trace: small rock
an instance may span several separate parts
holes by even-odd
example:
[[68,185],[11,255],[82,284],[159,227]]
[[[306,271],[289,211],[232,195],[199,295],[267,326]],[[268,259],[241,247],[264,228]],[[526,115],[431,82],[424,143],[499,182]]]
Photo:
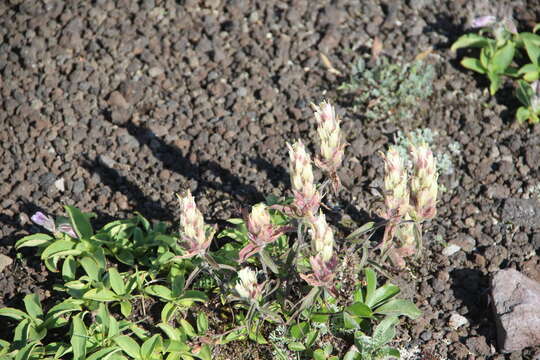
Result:
[[60,191],[63,192],[65,191],[65,182],[64,178],[60,178],[54,182],[55,187]]
[[471,337],[466,340],[466,344],[470,352],[476,355],[490,355],[491,353],[491,349],[489,345],[487,344],[486,339],[484,336],[474,336],[476,337]]
[[455,330],[456,330],[460,327],[466,325],[470,324],[469,323],[468,319],[461,315],[457,313],[453,313],[450,317],[448,324],[449,326]]
[[0,255],[0,273],[8,266],[12,264],[13,260],[9,257],[5,255],[1,254]]
[[80,179],[76,181],[75,181],[73,185],[73,189],[72,190],[74,194],[78,194],[82,193],[85,189],[85,184],[83,180],[84,179]]
[[502,221],[506,223],[508,222],[523,226],[534,227],[540,227],[540,203],[534,199],[518,199],[512,198],[505,200],[502,215]]
[[116,162],[112,159],[106,155],[99,155],[98,160],[101,164],[111,169],[115,168],[115,166]]
[[108,103],[110,106],[114,106],[125,109],[129,108],[129,104],[125,99],[123,95],[118,91],[113,91],[109,96]]
[[455,244],[447,244],[449,245],[445,247],[442,252],[443,255],[448,257],[458,252],[461,248],[461,247]]
[[157,77],[163,74],[164,72],[164,70],[158,67],[153,67],[149,69],[149,75],[152,77]]
[[476,240],[472,237],[470,235],[462,234],[464,235],[458,237],[457,239],[450,241],[450,244],[454,244],[460,247],[463,251],[468,252],[470,252],[475,249],[476,245]]
[[540,307],[540,283],[536,282],[513,269],[499,270],[493,277],[492,282],[492,293],[493,305],[497,327],[498,344],[502,352],[507,352],[518,351],[526,347],[540,345],[540,312],[537,311]]

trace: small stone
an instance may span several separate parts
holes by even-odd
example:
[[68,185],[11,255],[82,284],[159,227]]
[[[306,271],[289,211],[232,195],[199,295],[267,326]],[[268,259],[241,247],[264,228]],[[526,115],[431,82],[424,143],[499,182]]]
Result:
[[64,178],[60,178],[54,182],[55,187],[60,191],[63,192],[65,191],[65,182]]
[[106,155],[101,155],[98,157],[98,161],[103,165],[104,165],[109,168],[112,169],[115,167],[116,162],[112,159]]
[[471,337],[466,340],[466,344],[470,352],[474,354],[475,355],[490,355],[492,351],[489,345],[487,344],[486,339],[484,336],[474,336],[476,337]]
[[108,103],[110,106],[114,106],[125,109],[129,108],[129,104],[125,99],[123,95],[118,91],[113,91],[109,96]]
[[517,225],[531,227],[540,227],[540,202],[535,199],[523,199],[511,198],[505,200],[502,213],[502,222],[509,223],[513,223]]
[[469,323],[468,319],[461,315],[457,313],[453,313],[450,317],[449,322],[448,320],[448,325],[455,330],[456,330],[460,327],[466,325],[470,324]]
[[152,77],[157,77],[163,74],[164,72],[164,70],[158,67],[153,67],[149,69],[149,75]]
[[82,193],[85,189],[85,185],[83,180],[82,179],[78,179],[80,180],[75,181],[73,185],[73,189],[72,190],[74,194],[78,194]]
[[244,87],[238,88],[236,92],[239,97],[243,97],[247,95],[247,89]]
[[540,283],[529,278],[514,269],[499,270],[493,277],[492,282],[492,292],[493,306],[497,327],[498,343],[503,353],[518,351],[526,347],[540,345],[540,312],[537,311],[540,307]]
[[443,255],[448,257],[458,252],[461,248],[461,247],[455,244],[450,244],[444,248],[442,252]]
[[13,263],[13,260],[9,257],[3,254],[0,254],[0,273],[3,272],[3,271],[5,268]]

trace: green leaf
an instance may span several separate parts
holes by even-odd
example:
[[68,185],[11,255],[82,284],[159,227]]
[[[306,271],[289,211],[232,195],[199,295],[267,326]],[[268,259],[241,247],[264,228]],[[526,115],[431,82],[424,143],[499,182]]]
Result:
[[48,246],[45,249],[41,255],[41,259],[45,259],[50,258],[60,253],[64,253],[67,251],[72,250],[75,248],[76,244],[71,240],[56,240]]
[[343,359],[344,360],[362,360],[361,355],[355,348],[351,348],[345,355]]
[[120,302],[120,306],[122,315],[127,318],[128,317],[131,315],[132,311],[132,306],[130,302],[126,300]]
[[44,323],[39,326],[46,329],[57,328],[65,325],[69,322],[64,315],[73,312],[78,312],[82,310],[81,305],[85,301],[69,298],[58,304],[52,307],[47,313]]
[[88,219],[78,208],[69,205],[65,205],[66,212],[67,212],[74,229],[78,236],[82,239],[88,239],[93,235],[93,231],[90,223]]
[[472,47],[481,48],[487,46],[492,40],[476,34],[466,34],[457,39],[451,47],[451,51],[455,51],[458,49],[466,47]]
[[140,346],[131,338],[125,335],[121,335],[114,338],[113,339],[113,340],[126,354],[135,359],[140,359]]
[[313,359],[316,360],[326,360],[327,358],[325,353],[322,349],[318,349],[314,351],[313,355]]
[[122,263],[128,265],[134,265],[135,262],[133,253],[130,250],[126,249],[121,249],[119,251],[115,252],[114,251],[114,256]]
[[306,347],[300,342],[290,342],[292,343],[288,343],[287,346],[290,349],[288,350],[297,351],[302,351],[306,350]]
[[36,294],[29,294],[24,297],[23,301],[25,305],[25,308],[29,316],[30,315],[33,319],[40,318],[43,314],[43,312],[39,298],[40,297]]
[[386,317],[378,324],[373,333],[373,340],[376,347],[380,347],[386,344],[392,340],[395,335],[395,326],[399,321],[397,317],[390,316]]
[[[530,116],[530,110],[524,107],[519,107],[516,114],[516,120],[519,122],[517,123],[522,123],[527,122]],[[1,308],[0,310],[1,312]]]
[[393,299],[382,305],[375,310],[376,313],[385,315],[394,316],[399,316],[403,315],[408,317],[412,319],[416,319],[421,315],[421,311],[417,308],[415,304],[408,300],[402,299]]
[[109,322],[109,326],[108,337],[111,338],[112,338],[120,334],[120,326],[118,322],[115,318],[111,316]]
[[84,360],[86,357],[86,350],[87,330],[85,325],[82,319],[80,314],[77,315],[72,318],[72,334],[70,343],[71,343],[73,351],[73,360]]
[[160,334],[156,334],[150,338],[143,343],[141,347],[141,354],[143,359],[151,359],[151,355],[156,351],[156,349],[161,347],[162,340]]
[[85,359],[88,360],[103,360],[107,359],[112,355],[122,350],[116,346],[113,346],[109,347],[103,348],[93,353]]
[[529,63],[522,66],[518,71],[518,75],[522,76],[521,75],[532,72],[538,72],[540,68],[538,65],[533,64]]
[[540,54],[540,47],[539,47],[532,41],[528,38],[523,38],[523,40],[527,54],[529,58],[533,64],[538,66],[539,62]]
[[166,323],[172,320],[172,318],[176,311],[176,307],[174,303],[173,302],[170,302],[166,303],[161,312],[161,321],[165,323]]
[[20,310],[13,308],[7,307],[3,307],[5,308],[0,308],[0,316],[8,317],[18,321],[29,318],[27,314]]
[[534,64],[538,64],[540,53],[540,36],[529,32],[523,32],[519,34],[519,39],[522,40],[526,51],[529,58]]
[[16,348],[20,348],[24,346],[24,345],[28,343],[30,328],[32,324],[32,320],[28,317],[25,318],[19,322],[14,331],[13,340],[14,345],[12,345]]
[[325,314],[319,313],[312,313],[309,318],[312,322],[319,323],[324,323],[328,321],[329,317],[330,316]]
[[77,264],[73,256],[69,255],[64,261],[62,267],[62,276],[65,282],[67,282],[72,281],[76,279],[76,274]]
[[366,305],[373,309],[374,308],[387,301],[400,292],[399,287],[388,283],[378,288],[374,291],[370,297],[366,297]]
[[208,297],[207,296],[204,292],[196,290],[187,290],[181,298],[182,299],[188,299],[193,301],[204,302],[208,301]]
[[359,327],[358,318],[351,315],[347,312],[343,312],[342,314],[343,320],[343,325],[345,329],[355,329]]
[[526,82],[522,80],[518,80],[518,86],[516,91],[516,95],[519,101],[526,107],[530,107],[531,105],[531,100],[534,95],[532,87]]
[[180,324],[184,330],[187,335],[193,338],[197,336],[195,330],[191,324],[184,319],[180,319]]
[[37,342],[32,342],[26,345],[18,351],[16,357],[15,355],[15,360],[30,360],[31,358],[32,353],[38,344]]
[[312,347],[318,337],[319,331],[314,329],[314,330],[309,331],[306,337],[305,344],[307,348],[308,348]]
[[208,320],[206,316],[203,312],[200,312],[197,317],[197,328],[199,335],[203,335],[207,332],[208,328]]
[[486,70],[478,59],[468,57],[464,57],[461,62],[461,65],[466,68],[482,74],[486,74]]
[[386,359],[392,357],[398,359],[402,358],[401,357],[399,350],[389,347],[384,347],[376,352],[376,358],[379,359]]
[[169,301],[173,299],[172,295],[172,291],[166,287],[162,285],[149,285],[151,286],[147,286],[144,290],[150,295],[160,297],[164,299]]
[[345,310],[352,315],[357,316],[355,317],[369,318],[373,316],[373,314],[370,307],[365,304],[361,302],[356,302],[351,305],[347,307],[346,308]]
[[515,46],[513,42],[507,41],[505,45],[497,50],[492,57],[490,62],[491,66],[490,72],[493,72],[497,74],[501,74],[505,72],[505,70],[509,67],[512,62],[514,56],[515,50]]
[[126,291],[124,283],[116,267],[112,267],[108,269],[110,283],[113,290],[117,295],[121,295],[125,294]]
[[498,90],[502,84],[502,80],[500,76],[496,74],[492,73],[488,73],[487,75],[490,81],[490,93],[493,97]]
[[177,297],[181,295],[184,289],[185,281],[184,276],[182,275],[175,275],[172,281],[172,295],[173,297]]
[[236,225],[240,225],[244,224],[244,220],[241,218],[229,218],[231,219],[227,219],[226,221],[232,224]]
[[15,243],[15,247],[17,250],[23,247],[38,247],[48,243],[55,239],[51,236],[50,235],[41,233],[36,233],[38,234],[33,234],[22,238]]
[[535,33],[539,30],[537,29],[540,29],[540,23],[539,23],[535,25],[533,29],[533,33]]
[[92,288],[83,295],[83,298],[98,301],[103,301],[105,302],[118,300],[116,294],[112,291],[108,289],[104,288],[99,289],[95,288]]
[[376,288],[377,284],[376,274],[374,270],[370,268],[366,268],[364,274],[365,272],[366,284],[367,282],[366,297],[366,302],[367,304],[367,299],[371,298]]
[[91,280],[96,282],[100,282],[100,280],[101,274],[103,269],[99,266],[98,262],[93,258],[88,256],[86,256],[79,260],[79,262]]
[[533,71],[535,72],[531,72],[524,74],[523,79],[528,82],[533,82],[539,79],[540,75],[540,72],[538,71]]
[[300,339],[304,338],[310,329],[309,323],[305,322],[301,322],[299,323],[294,325],[290,328],[290,332],[291,336],[295,339]]
[[158,327],[167,335],[170,340],[181,341],[185,341],[185,336],[182,331],[178,328],[174,327],[167,323],[161,323],[156,326]]

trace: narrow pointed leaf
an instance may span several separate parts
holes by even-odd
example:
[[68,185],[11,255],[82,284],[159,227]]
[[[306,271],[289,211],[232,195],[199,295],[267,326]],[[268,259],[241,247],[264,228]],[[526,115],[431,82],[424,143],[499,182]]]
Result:
[[93,234],[93,231],[90,222],[86,216],[77,208],[66,204],[65,209],[69,216],[72,225],[79,238],[84,239],[90,238]]

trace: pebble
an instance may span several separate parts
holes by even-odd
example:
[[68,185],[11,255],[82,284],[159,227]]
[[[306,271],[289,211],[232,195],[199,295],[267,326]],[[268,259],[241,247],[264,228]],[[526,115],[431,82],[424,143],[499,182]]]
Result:
[[54,182],[55,187],[60,191],[63,192],[65,191],[65,182],[64,178],[60,178]]
[[442,253],[443,255],[448,257],[458,252],[461,248],[461,247],[455,244],[449,244],[443,249]]
[[153,67],[149,69],[149,75],[152,77],[157,77],[163,74],[164,72],[165,71],[161,68],[157,67]]
[[118,91],[113,91],[109,96],[108,103],[110,106],[114,106],[119,107],[125,109],[129,108],[129,104],[125,99],[123,95]]
[[73,187],[72,189],[73,193],[78,194],[82,193],[85,189],[85,184],[83,179],[79,179],[74,182]]
[[468,319],[461,315],[457,313],[453,313],[450,317],[449,322],[448,320],[448,325],[455,330],[456,330],[462,326],[468,325],[469,323]]
[[4,269],[13,263],[13,260],[9,257],[3,254],[0,254],[0,273],[3,272]]

